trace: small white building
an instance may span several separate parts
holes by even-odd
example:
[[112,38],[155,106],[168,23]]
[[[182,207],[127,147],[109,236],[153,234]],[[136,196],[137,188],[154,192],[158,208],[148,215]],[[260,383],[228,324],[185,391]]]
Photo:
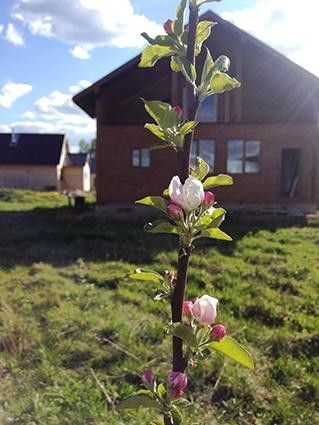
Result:
[[18,133],[6,134],[0,133],[0,187],[5,188],[16,188],[38,190],[77,190],[90,191],[90,169],[88,159],[86,154],[70,154],[66,136],[62,134],[16,134]]

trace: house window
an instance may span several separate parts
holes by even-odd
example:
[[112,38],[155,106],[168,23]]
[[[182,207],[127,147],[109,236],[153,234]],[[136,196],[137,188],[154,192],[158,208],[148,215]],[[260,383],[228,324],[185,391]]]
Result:
[[258,173],[260,170],[260,141],[229,140],[227,147],[227,172],[232,174],[239,173]]
[[213,96],[206,97],[201,103],[199,108],[197,120],[201,123],[213,123],[217,122],[217,96],[215,95],[211,95]]
[[202,158],[202,159],[206,161],[210,168],[210,172],[213,172],[215,159],[215,140],[211,140],[205,139],[207,140],[197,140],[193,141],[192,145],[191,158],[191,166],[193,169],[196,165],[196,157],[198,156]]
[[[201,123],[213,123],[217,122],[217,95],[212,95],[210,96],[205,98],[200,104],[197,116],[197,121]],[[186,119],[187,103],[187,89],[188,88],[184,87],[183,92],[183,105],[184,117],[182,118]]]
[[144,167],[142,168],[150,167],[150,150],[148,149],[133,149],[132,152],[132,166],[135,167]]

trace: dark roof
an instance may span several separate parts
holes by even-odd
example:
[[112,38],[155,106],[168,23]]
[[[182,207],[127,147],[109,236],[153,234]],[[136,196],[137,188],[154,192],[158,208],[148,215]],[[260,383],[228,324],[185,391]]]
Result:
[[[95,105],[96,96],[97,96],[102,88],[108,84],[115,78],[139,63],[141,53],[135,57],[85,89],[73,97],[73,101],[84,110],[87,114],[93,118],[96,116]],[[218,15],[211,11],[206,11],[200,18],[200,20],[212,20],[221,23],[230,29],[230,31],[235,32],[241,39],[248,40],[255,44],[288,65],[293,67],[304,73],[307,77],[314,81],[318,84],[318,78],[314,75],[289,59],[284,55],[269,46],[243,30],[239,28],[230,22],[223,19]]]
[[84,153],[68,153],[65,160],[64,165],[64,166],[83,167],[86,163],[88,159],[88,154]]
[[59,164],[63,145],[66,136],[62,134],[24,134],[14,133],[15,143],[12,143],[13,139],[12,134],[6,134],[0,133],[0,165],[55,165]]

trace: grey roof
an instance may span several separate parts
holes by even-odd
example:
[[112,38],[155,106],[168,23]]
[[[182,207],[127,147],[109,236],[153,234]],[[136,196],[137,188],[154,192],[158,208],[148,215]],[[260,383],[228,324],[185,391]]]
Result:
[[88,154],[84,153],[68,153],[65,160],[64,166],[83,167],[86,163],[88,159]]

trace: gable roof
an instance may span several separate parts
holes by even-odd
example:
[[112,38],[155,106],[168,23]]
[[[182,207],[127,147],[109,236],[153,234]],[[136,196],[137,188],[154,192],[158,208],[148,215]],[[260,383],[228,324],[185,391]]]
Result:
[[[138,65],[141,55],[141,53],[121,66],[94,83],[73,97],[73,101],[93,118],[96,118],[95,104],[97,96],[102,89],[112,82],[112,80],[131,68]],[[247,40],[251,42],[275,57],[280,61],[304,74],[308,78],[318,84],[319,80],[315,75],[300,66],[282,54],[250,34],[239,28],[230,22],[225,20],[218,15],[211,11],[206,11],[200,18],[200,20],[208,20],[220,23],[234,33],[235,33],[243,40]]]
[[85,165],[88,160],[88,154],[86,153],[68,153],[65,159],[64,166],[69,167],[67,166],[77,167],[81,167],[85,166]]
[[15,133],[15,143],[12,143],[12,134],[8,134],[0,133],[0,165],[59,165],[63,144],[65,140],[65,135],[61,134],[29,134],[25,133],[21,134]]

